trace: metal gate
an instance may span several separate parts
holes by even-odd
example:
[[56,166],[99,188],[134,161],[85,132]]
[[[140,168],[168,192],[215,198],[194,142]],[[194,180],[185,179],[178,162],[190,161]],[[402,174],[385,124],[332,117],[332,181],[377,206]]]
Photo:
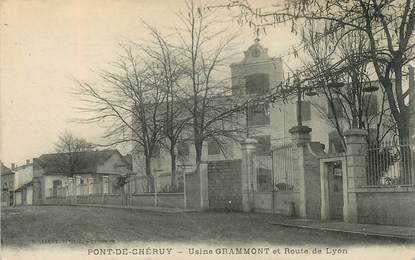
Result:
[[[255,207],[262,211],[275,213],[276,202],[276,198],[279,192],[292,191],[294,188],[294,180],[293,173],[294,169],[292,144],[284,144],[275,147],[269,152],[265,154],[255,156],[255,172],[256,176],[255,181]],[[290,205],[286,206],[290,208]]]

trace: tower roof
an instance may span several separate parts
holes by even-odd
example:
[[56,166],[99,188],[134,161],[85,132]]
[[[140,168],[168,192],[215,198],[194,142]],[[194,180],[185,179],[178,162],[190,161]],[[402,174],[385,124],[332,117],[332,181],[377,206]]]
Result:
[[260,43],[260,39],[259,38],[255,38],[253,44],[249,46],[247,50],[245,51],[244,52],[244,57],[242,61],[241,62],[232,64],[232,65],[236,65],[253,63],[269,61],[273,60],[268,54],[268,48],[264,48]]

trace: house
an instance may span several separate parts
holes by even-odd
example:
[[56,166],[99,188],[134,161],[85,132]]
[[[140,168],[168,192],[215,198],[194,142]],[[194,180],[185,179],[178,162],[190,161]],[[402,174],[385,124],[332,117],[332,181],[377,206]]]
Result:
[[33,203],[33,182],[31,181],[29,182],[24,184],[15,190],[15,204],[16,206],[23,205],[32,205]]
[[2,163],[2,173],[1,177],[2,193],[2,206],[8,205],[12,206],[25,205],[31,205],[32,203],[33,192],[30,184],[33,178],[33,164],[27,159],[25,164],[20,166],[16,166],[16,164],[12,163],[12,170],[6,167]]
[[3,162],[1,162],[1,169],[0,167],[1,175],[1,206],[10,206],[14,204],[14,193],[15,173],[9,168],[5,166]]
[[20,166],[16,167],[14,171],[15,173],[14,199],[15,197],[14,206],[25,205],[33,205],[33,191],[31,183],[33,178],[33,164],[29,158],[25,164]]
[[[68,153],[45,154],[33,160],[34,168],[33,188],[34,192],[34,204],[41,204],[48,198],[64,197],[71,195],[108,194],[115,194],[120,192],[120,187],[118,184],[119,176],[126,176],[131,175],[131,164],[120,154],[118,150],[104,150],[100,151],[92,151],[75,153],[77,160],[72,166],[72,171],[69,170],[68,166],[65,162],[68,158]],[[69,187],[77,187],[74,191]],[[75,186],[70,185],[75,184]]]

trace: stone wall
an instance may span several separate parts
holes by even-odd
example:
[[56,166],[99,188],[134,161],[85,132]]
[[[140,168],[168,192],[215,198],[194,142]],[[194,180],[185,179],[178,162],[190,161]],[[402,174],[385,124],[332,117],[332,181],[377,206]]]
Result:
[[155,205],[155,199],[153,193],[145,193],[141,194],[133,194],[131,197],[131,204],[132,206],[141,207],[154,207]]
[[184,208],[184,194],[182,193],[161,193],[159,194],[158,195],[157,201],[159,207],[163,207],[180,208]]
[[357,193],[357,204],[358,222],[361,223],[378,224],[408,226],[415,226],[415,192],[361,192]]
[[200,190],[200,176],[196,173],[187,173],[185,177],[185,182],[186,202],[187,208],[191,208],[200,209],[200,195],[201,197]]
[[208,162],[208,185],[209,207],[211,209],[223,209],[242,210],[241,176],[241,160],[226,160],[222,161]]
[[[176,208],[183,208],[185,207],[184,202],[184,194],[182,193],[158,193],[157,196],[157,206],[159,207]],[[136,194],[132,195],[131,204],[131,206],[138,207],[155,207],[156,201],[155,202],[156,197],[154,193],[144,193],[142,194]]]
[[72,203],[81,204],[102,204],[104,199],[103,195],[87,195],[83,196],[76,196],[76,202],[75,200],[71,200]]

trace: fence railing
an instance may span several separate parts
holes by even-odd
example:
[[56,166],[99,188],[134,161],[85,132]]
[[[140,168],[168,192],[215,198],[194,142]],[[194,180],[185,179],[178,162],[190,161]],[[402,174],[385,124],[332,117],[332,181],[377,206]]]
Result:
[[368,146],[367,153],[367,169],[366,174],[368,186],[379,186],[383,187],[407,185],[414,185],[415,163],[414,157],[415,153],[408,139],[404,141],[385,141],[379,144],[373,144]]
[[160,193],[180,193],[184,191],[184,181],[182,172],[176,172],[176,184],[173,186],[171,182],[171,174],[157,174],[150,177],[144,176],[135,176],[131,178],[130,182],[130,190],[134,193],[151,193],[155,192]]
[[63,198],[68,196],[69,190],[68,191],[68,186],[57,186],[59,187],[50,188],[49,191],[49,196],[47,197],[54,197]]
[[113,195],[128,194],[153,193],[184,193],[184,184],[183,171],[179,170],[176,174],[176,181],[175,185],[172,185],[171,180],[171,173],[166,173],[156,174],[149,177],[145,176],[137,176],[133,175],[128,177],[126,185],[121,187],[113,180],[109,182],[108,178],[102,181],[97,181],[93,179],[89,179],[86,183],[69,182],[63,186],[59,185],[49,188],[46,195],[47,198],[66,198],[70,196],[108,195]]

